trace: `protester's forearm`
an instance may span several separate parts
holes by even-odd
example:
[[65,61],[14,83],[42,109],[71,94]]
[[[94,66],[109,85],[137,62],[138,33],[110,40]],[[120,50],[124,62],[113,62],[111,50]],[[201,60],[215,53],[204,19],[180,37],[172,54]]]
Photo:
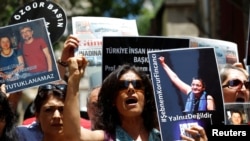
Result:
[[67,93],[64,105],[64,114],[63,112],[64,118],[63,118],[65,138],[67,138],[71,140],[74,140],[78,138],[80,139],[81,132],[80,127],[80,113],[79,94],[79,86],[80,82],[81,74],[78,69],[77,63],[76,61],[72,61],[70,64],[69,69],[69,75],[68,82]]
[[58,67],[59,74],[61,79],[62,79],[66,81],[68,80],[65,80],[66,78],[65,77],[67,70],[67,68],[57,63]]

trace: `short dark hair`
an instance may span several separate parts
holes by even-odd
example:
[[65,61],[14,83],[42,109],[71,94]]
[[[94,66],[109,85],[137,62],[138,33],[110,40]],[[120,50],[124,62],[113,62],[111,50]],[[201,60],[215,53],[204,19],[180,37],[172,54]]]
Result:
[[195,76],[195,78],[194,76],[192,80],[199,80],[202,84],[204,89],[205,87],[206,89],[206,85],[202,78],[199,76]]
[[52,95],[56,97],[64,102],[65,100],[66,94],[67,84],[48,84],[40,86],[39,86],[37,95],[36,96],[34,100],[34,108],[35,112],[39,113],[43,104],[44,104],[44,100],[45,101],[50,97],[48,96]]
[[23,25],[19,27],[19,31],[20,31],[25,28],[30,28],[32,31],[33,29],[31,25],[29,25],[25,24],[27,25]]

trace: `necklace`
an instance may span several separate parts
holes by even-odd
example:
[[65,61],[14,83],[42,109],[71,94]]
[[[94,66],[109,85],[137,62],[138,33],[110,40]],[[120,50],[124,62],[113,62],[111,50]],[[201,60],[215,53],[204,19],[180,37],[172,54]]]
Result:
[[10,53],[4,53],[4,51],[1,51],[1,55],[5,57],[8,57],[12,55],[13,54],[13,50],[11,48],[9,52]]
[[199,103],[199,99],[194,98],[196,99],[194,100],[193,101],[193,105],[197,105]]

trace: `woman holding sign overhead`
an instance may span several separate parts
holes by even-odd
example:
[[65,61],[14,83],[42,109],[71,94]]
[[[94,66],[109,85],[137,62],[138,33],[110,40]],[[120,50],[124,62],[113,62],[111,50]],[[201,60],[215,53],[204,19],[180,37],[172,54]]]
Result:
[[[83,64],[84,64],[79,57],[72,57],[74,53],[72,49],[77,48],[79,41],[75,36],[70,35],[65,42],[62,56],[61,57],[62,61],[68,64],[69,75],[68,76],[68,85],[67,96],[65,100],[63,119],[63,124],[65,129],[64,132],[70,140],[79,140],[83,141],[94,140],[126,140],[155,141],[160,140],[158,121],[157,121],[155,104],[153,92],[153,87],[151,81],[146,74],[137,70],[136,67],[128,65],[123,65],[115,70],[108,76],[105,79],[102,84],[98,95],[96,121],[95,130],[93,131],[80,127],[79,122],[80,117],[79,112],[79,91],[78,93],[80,80],[85,68]],[[193,127],[189,130],[186,131],[194,136],[191,137],[197,137],[195,141],[207,141],[207,137],[203,128],[199,126]],[[181,138],[190,141],[195,139],[181,135]],[[80,140],[78,137],[80,129]],[[63,71],[63,67],[59,70]]]

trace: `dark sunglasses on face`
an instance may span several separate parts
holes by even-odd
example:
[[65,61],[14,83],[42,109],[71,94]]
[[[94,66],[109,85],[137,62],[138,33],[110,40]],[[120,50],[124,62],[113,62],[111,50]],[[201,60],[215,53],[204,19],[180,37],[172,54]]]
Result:
[[64,93],[66,93],[67,85],[68,84],[49,84],[40,86],[39,85],[38,92],[45,90],[55,90],[56,89],[62,91]]
[[226,87],[231,88],[238,88],[236,89],[241,88],[242,88],[243,84],[247,90],[248,89],[249,89],[250,84],[249,86],[249,81],[245,81],[243,82],[240,80],[237,79],[233,80],[229,80],[226,85],[221,86],[224,88]]
[[142,80],[129,80],[131,81],[125,80],[120,80],[119,83],[119,89],[123,89],[121,90],[126,89],[129,87],[130,83],[133,85],[134,89],[143,89],[143,85]]

